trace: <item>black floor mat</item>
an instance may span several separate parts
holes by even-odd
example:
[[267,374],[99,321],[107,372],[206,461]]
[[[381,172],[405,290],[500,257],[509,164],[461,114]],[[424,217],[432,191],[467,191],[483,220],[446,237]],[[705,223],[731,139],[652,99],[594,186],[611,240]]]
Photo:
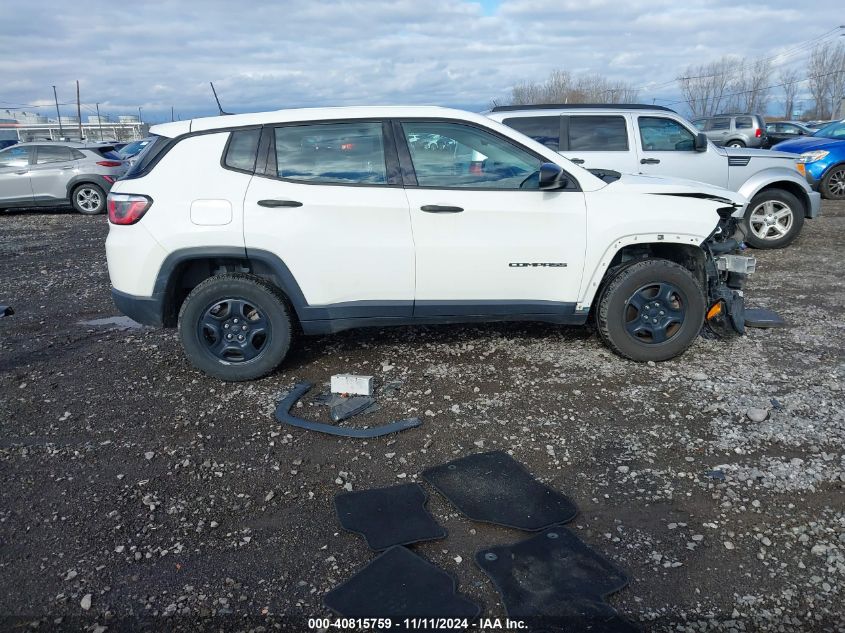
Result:
[[432,485],[466,516],[471,519],[529,531],[536,531],[571,520],[577,513],[576,507],[568,498],[539,482],[519,463],[502,451],[475,454],[426,470],[422,473],[423,478]]
[[745,323],[747,327],[758,328],[779,328],[786,327],[786,323],[784,319],[774,311],[761,308],[745,308]]
[[407,618],[456,618],[474,620],[480,613],[479,606],[456,593],[456,582],[449,574],[402,546],[395,546],[385,551],[350,579],[325,595],[324,602],[327,607],[342,617],[355,618],[392,618],[394,630],[404,630],[402,619]]
[[383,488],[365,490],[340,494],[335,497],[335,506],[340,523],[347,530],[363,535],[371,549],[378,551],[397,545],[403,545],[421,541],[435,540],[446,537],[446,530],[439,525],[425,507],[428,497],[426,491],[418,484],[412,483]]
[[521,619],[531,623],[532,630],[609,632],[620,633],[639,630],[634,625],[620,617],[615,610],[603,601],[604,597],[623,588],[628,582],[627,576],[612,563],[589,547],[570,531],[562,527],[554,527],[514,545],[489,548],[476,552],[476,563],[491,578],[502,598],[508,617],[512,619]]

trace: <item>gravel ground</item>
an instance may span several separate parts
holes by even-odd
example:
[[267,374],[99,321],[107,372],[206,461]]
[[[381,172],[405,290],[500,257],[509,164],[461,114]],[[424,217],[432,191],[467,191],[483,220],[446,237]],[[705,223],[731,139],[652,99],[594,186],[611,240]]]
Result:
[[[657,365],[631,364],[607,352],[589,329],[526,324],[362,330],[298,340],[279,373],[249,384],[224,384],[193,371],[184,359],[174,332],[81,323],[118,314],[110,301],[103,245],[107,221],[64,212],[0,214],[0,303],[13,304],[18,314],[0,321],[0,610],[4,624],[96,630],[209,624],[229,629],[269,626],[306,630],[306,617],[327,615],[321,597],[373,557],[361,537],[341,530],[331,504],[337,492],[416,481],[424,468],[481,450],[507,449],[540,479],[570,496],[581,511],[569,525],[581,538],[628,571],[632,582],[608,601],[647,631],[845,631],[845,290],[842,267],[845,238],[845,203],[824,202],[822,218],[806,223],[802,237],[787,250],[762,253],[748,293],[750,304],[777,309],[791,324],[787,329],[754,332],[730,342],[701,339],[683,358]],[[379,396],[380,410],[358,420],[374,424],[418,414],[424,426],[373,441],[341,439],[280,426],[272,416],[275,401],[300,379],[323,383],[336,372],[373,373],[381,385],[401,379],[400,391]],[[432,490],[429,508],[449,533],[448,539],[413,548],[457,577],[460,590],[483,605],[486,617],[505,617],[502,605],[488,578],[472,563],[475,550],[525,538],[515,530],[467,521]],[[299,414],[329,422],[326,409],[306,401]]]

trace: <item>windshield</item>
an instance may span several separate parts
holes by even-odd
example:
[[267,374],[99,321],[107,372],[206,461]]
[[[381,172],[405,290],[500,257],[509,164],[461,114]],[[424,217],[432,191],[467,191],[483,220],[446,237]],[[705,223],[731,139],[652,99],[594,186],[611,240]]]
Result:
[[842,121],[834,122],[820,129],[813,134],[813,136],[834,139],[845,139],[845,120]]

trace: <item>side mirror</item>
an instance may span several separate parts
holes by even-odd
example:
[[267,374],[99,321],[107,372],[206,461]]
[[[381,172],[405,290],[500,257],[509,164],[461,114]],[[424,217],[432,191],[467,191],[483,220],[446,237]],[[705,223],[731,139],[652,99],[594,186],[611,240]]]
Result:
[[696,137],[694,143],[694,150],[697,152],[707,152],[708,140],[706,134],[701,131]]
[[539,189],[549,191],[562,189],[566,187],[569,181],[569,177],[558,164],[551,163],[541,163],[539,171]]

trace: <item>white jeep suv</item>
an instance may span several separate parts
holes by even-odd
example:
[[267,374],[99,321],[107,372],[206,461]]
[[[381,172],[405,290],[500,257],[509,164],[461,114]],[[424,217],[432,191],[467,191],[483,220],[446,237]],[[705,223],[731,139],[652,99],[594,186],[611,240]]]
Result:
[[718,333],[729,335],[744,330],[742,281],[754,267],[754,259],[730,254],[739,244],[728,237],[747,200],[726,190],[701,184],[583,169],[515,130],[476,113],[433,107],[357,107],[289,110],[181,121],[153,127],[153,138],[125,178],[115,184],[108,201],[110,229],[106,245],[114,302],[126,315],[147,325],[178,326],[185,353],[197,368],[225,380],[248,380],[271,373],[288,353],[292,333],[325,334],[353,327],[514,320],[583,325],[592,313],[601,339],[616,353],[639,362],[677,357],[693,343],[705,321]]
[[528,135],[583,167],[610,169],[626,173],[692,179],[736,191],[750,200],[742,226],[744,241],[756,248],[782,248],[791,243],[800,233],[805,218],[814,218],[819,214],[821,197],[808,184],[795,154],[734,146],[718,147],[681,116],[667,107],[635,104],[621,105],[587,104],[549,105],[531,106],[498,106],[487,115]]

